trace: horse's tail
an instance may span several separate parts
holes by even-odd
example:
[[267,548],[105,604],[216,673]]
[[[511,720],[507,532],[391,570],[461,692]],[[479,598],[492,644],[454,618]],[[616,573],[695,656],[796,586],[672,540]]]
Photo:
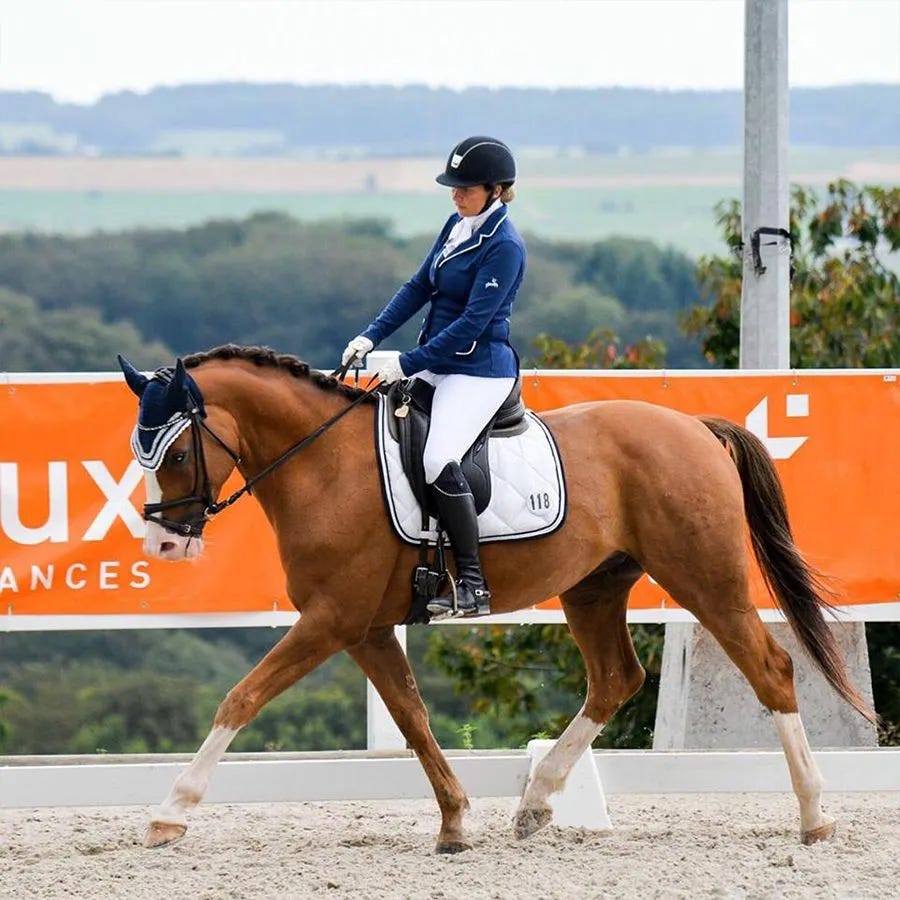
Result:
[[794,543],[782,485],[770,455],[762,441],[745,428],[721,418],[699,417],[704,425],[723,443],[736,465],[743,487],[744,507],[754,553],[768,588],[809,656],[840,695],[873,724],[877,724],[877,715],[850,682],[841,653],[823,615],[823,609],[833,611],[832,603],[824,597],[835,595],[823,585],[821,576],[803,558]]

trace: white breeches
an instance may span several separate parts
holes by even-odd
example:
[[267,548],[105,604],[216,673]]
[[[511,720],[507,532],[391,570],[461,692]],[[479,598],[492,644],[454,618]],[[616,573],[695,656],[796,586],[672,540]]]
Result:
[[435,374],[426,370],[414,375],[435,387],[430,428],[424,450],[424,468],[427,483],[432,484],[450,461],[459,462],[509,394],[516,381],[511,377],[496,378],[457,374]]

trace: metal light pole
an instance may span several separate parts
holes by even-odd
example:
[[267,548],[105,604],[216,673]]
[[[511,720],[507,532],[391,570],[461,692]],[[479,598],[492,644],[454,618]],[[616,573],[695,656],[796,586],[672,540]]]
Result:
[[740,328],[740,368],[773,370],[789,368],[790,288],[788,141],[788,33],[787,0],[745,0],[744,159],[742,236],[744,246]]

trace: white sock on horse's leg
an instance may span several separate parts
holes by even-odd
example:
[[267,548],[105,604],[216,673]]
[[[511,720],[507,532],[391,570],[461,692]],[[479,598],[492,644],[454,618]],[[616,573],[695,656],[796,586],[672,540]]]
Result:
[[213,769],[221,759],[238,730],[218,726],[213,728],[197,752],[186,770],[179,774],[166,798],[157,809],[151,821],[166,824],[186,825],[186,812],[201,801],[206,791]]
[[569,724],[552,748],[540,762],[535,770],[533,777],[527,786],[519,807],[520,811],[525,809],[545,806],[550,795],[559,792],[564,786],[566,778],[574,765],[601,731],[605,723],[599,723],[591,719],[581,711]]
[[773,711],[773,717],[785,754],[793,788],[800,806],[801,832],[805,842],[828,837],[833,830],[834,819],[824,814],[821,808],[821,797],[824,785],[824,780],[812,754],[799,713],[781,713]]

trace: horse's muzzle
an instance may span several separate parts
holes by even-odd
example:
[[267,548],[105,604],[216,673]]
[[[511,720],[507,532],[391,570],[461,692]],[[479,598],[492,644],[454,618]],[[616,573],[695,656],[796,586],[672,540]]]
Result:
[[174,532],[160,525],[157,521],[150,519],[148,525],[144,540],[143,550],[146,556],[173,561],[177,561],[196,558],[201,555],[203,548],[203,541],[201,536],[188,533]]

